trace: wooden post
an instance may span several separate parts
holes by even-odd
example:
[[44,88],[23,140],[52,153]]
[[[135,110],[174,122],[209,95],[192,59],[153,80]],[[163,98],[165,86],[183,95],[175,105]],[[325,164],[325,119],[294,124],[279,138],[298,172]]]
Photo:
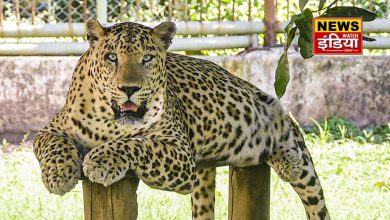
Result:
[[228,220],[270,220],[270,168],[265,162],[259,166],[255,167],[247,168],[230,167],[229,174],[229,201]]
[[83,180],[82,184],[83,186],[84,208],[84,220],[136,220],[138,212],[137,197],[136,191],[139,183],[139,179],[135,177],[130,177],[126,176],[125,178],[107,187],[97,183],[93,183],[88,180]]
[[277,24],[276,11],[276,7],[275,0],[264,0],[264,22],[266,29],[265,33],[264,34],[264,46],[266,46],[270,47],[275,45],[277,41],[276,40],[276,30]]

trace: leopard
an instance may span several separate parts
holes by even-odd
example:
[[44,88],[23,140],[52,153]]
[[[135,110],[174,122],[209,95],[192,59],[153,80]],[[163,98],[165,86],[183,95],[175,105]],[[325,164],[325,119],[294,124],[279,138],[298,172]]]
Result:
[[265,163],[272,167],[281,179],[289,183],[300,197],[305,210],[307,219],[331,219],[325,203],[324,192],[300,128],[293,118],[284,112],[278,99],[226,70],[213,62],[168,51],[176,32],[175,22],[165,21],[152,28],[134,22],[126,22],[104,27],[93,17],[86,22],[88,49],[80,58],[74,70],[65,103],[51,121],[37,133],[33,143],[33,151],[39,162],[43,183],[50,193],[62,195],[73,189],[83,175],[91,181],[108,186],[124,178],[127,172],[132,171],[141,180],[151,188],[191,195],[192,219],[214,219],[216,167],[228,165],[241,168],[252,167]]

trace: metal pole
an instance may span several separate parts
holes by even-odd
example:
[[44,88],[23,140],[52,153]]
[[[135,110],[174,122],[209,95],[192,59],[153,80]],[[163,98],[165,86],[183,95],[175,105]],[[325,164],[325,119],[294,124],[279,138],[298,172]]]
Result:
[[67,16],[69,25],[71,22],[72,24],[72,0],[69,0],[68,3],[68,15]]
[[[251,44],[251,48],[255,48],[258,47],[258,34],[253,34],[251,39],[252,43]],[[248,2],[248,22],[251,22],[252,20],[252,1],[250,0]]]
[[19,25],[20,21],[20,11],[19,4],[19,0],[15,0],[15,6],[16,20],[16,25]]
[[[225,34],[232,35],[255,34],[263,33],[266,31],[264,22],[258,21],[245,22],[243,21],[215,21],[203,22],[201,23],[197,21],[178,21],[180,22],[175,22],[177,27],[177,35],[200,35],[204,34],[225,35]],[[17,26],[13,24],[3,24],[1,29],[0,27],[0,37],[79,37],[83,37],[86,35],[86,31],[84,23],[73,23],[69,25],[64,23],[50,24],[23,25]],[[378,19],[370,22],[364,23],[363,28],[363,33],[383,33],[390,32],[390,20],[382,19]],[[287,22],[275,24],[275,31],[279,33],[283,32]],[[156,22],[139,22],[142,24],[151,27],[158,25]],[[114,23],[109,23],[105,25],[111,25]]]
[[87,13],[88,9],[87,1],[83,1],[83,22],[85,23],[87,21],[88,17]]
[[120,0],[120,21],[123,22],[124,7],[124,0]]
[[171,21],[172,21],[172,0],[169,0],[168,11],[168,20]]
[[97,18],[99,22],[103,25],[107,24],[107,0],[97,0]]
[[140,7],[141,9],[140,3],[141,5],[140,0],[136,0],[136,21],[139,21],[140,19]]
[[31,24],[34,24],[35,22],[35,3],[36,5],[35,0],[32,0],[31,3]]

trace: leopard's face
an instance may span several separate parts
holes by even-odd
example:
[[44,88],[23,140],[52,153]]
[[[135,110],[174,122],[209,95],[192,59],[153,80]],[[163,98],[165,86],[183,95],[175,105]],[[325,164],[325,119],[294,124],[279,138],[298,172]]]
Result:
[[165,73],[165,63],[166,51],[176,30],[174,24],[170,22],[164,22],[153,29],[136,23],[123,23],[107,28],[102,28],[96,20],[91,20],[87,22],[88,31],[88,36],[91,46],[89,50],[96,61],[91,63],[90,69],[95,70],[90,74],[93,74],[95,89],[104,95],[108,99],[113,110],[117,121],[123,124],[131,123],[142,122],[145,114],[153,96],[159,88],[165,87],[166,76]]

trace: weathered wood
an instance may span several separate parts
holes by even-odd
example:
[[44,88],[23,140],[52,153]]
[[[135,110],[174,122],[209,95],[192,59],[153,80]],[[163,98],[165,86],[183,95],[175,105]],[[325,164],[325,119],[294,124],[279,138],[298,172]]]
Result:
[[276,37],[277,25],[276,8],[276,4],[275,0],[264,0],[264,20],[263,20],[266,27],[266,30],[264,34],[264,46],[266,46],[270,47],[276,45],[277,42]]
[[93,183],[85,179],[82,184],[83,186],[84,208],[84,220],[136,220],[138,212],[137,197],[136,191],[139,183],[139,179],[135,177],[130,177],[126,176],[125,178],[107,187],[97,183]]
[[228,220],[270,220],[270,167],[264,163],[257,167],[246,168],[230,167],[229,172],[229,201]]

